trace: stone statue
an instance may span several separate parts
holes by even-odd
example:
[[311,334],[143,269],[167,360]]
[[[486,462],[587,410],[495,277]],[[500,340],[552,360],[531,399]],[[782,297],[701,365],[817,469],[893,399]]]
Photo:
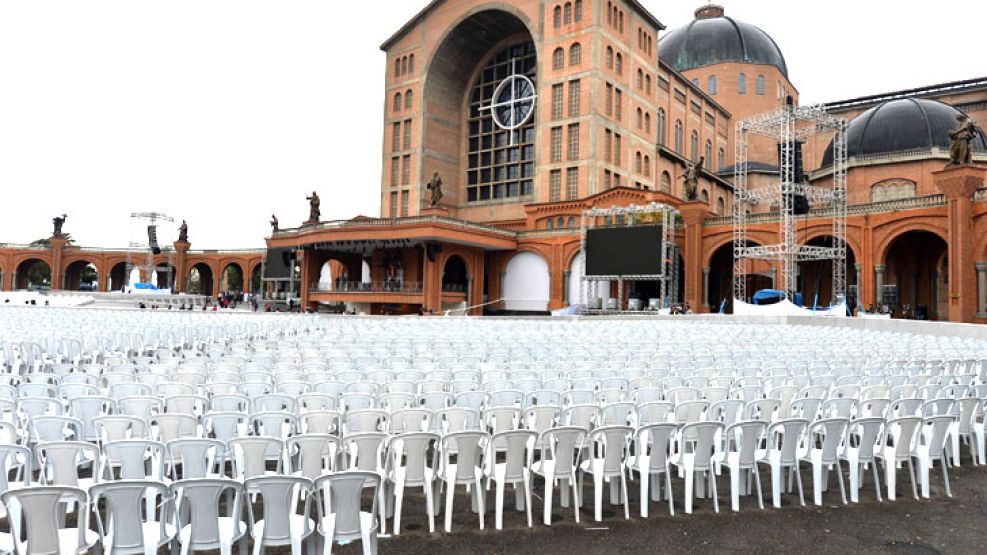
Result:
[[184,219],[178,229],[179,234],[178,237],[178,242],[188,242],[188,228],[187,224]]
[[946,167],[957,165],[968,165],[972,163],[972,156],[973,152],[972,143],[977,136],[980,130],[976,124],[970,117],[965,114],[959,114],[956,118],[960,126],[956,129],[948,132],[948,136],[953,140],[950,148],[950,160]]
[[685,173],[681,178],[684,181],[685,195],[687,201],[695,201],[698,197],[698,183],[705,161],[704,156],[700,156],[698,162],[689,165]]
[[62,227],[67,218],[67,214],[63,214],[60,216],[56,216],[53,220],[53,236],[58,237],[62,237],[63,235]]
[[426,185],[426,189],[431,190],[430,201],[430,207],[437,207],[443,197],[442,186],[442,180],[438,172],[435,172],[431,180]]
[[306,198],[310,204],[310,214],[309,218],[308,223],[319,223],[321,214],[320,210],[320,206],[321,202],[319,197],[315,191],[313,191],[312,195]]
[[277,232],[279,229],[279,223],[278,219],[276,215],[272,214],[272,218],[270,222],[270,224],[272,228],[272,232]]

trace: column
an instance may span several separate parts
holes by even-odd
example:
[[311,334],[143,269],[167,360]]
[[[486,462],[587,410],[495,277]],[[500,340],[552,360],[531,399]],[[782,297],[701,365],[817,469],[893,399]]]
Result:
[[702,283],[702,230],[704,222],[709,214],[709,204],[697,200],[696,202],[686,202],[679,206],[679,211],[685,224],[685,237],[683,255],[685,266],[685,301],[697,312],[702,305],[702,294],[699,290]]
[[562,296],[562,300],[563,306],[570,306],[568,301],[571,295],[570,294],[569,287],[571,271],[569,270],[563,271]]
[[878,311],[883,303],[883,291],[886,266],[884,265],[874,265],[875,279],[875,305]]
[[862,263],[855,263],[855,286],[856,290],[855,301],[856,306],[858,307],[863,305],[862,298]]
[[183,293],[187,292],[187,283],[189,270],[187,267],[187,254],[190,247],[190,243],[186,241],[178,241],[173,244],[175,248],[177,255],[175,259],[175,274],[174,281],[176,293]]
[[703,298],[702,306],[705,308],[710,308],[709,289],[709,281],[711,269],[710,267],[704,267],[702,270],[703,275],[702,284],[703,291],[702,292],[702,300]]
[[52,259],[50,268],[51,272],[51,290],[59,290],[63,288],[64,278],[64,273],[62,267],[62,258],[63,250],[67,242],[65,238],[61,236],[54,236],[49,239],[51,245]]
[[987,168],[965,165],[957,165],[933,173],[934,182],[946,197],[948,204],[948,300],[949,322],[972,322],[977,310],[978,300],[975,296],[976,278],[973,254],[973,247],[975,242],[972,212],[973,196],[977,189],[984,185]]
[[774,289],[778,289],[778,268],[777,264],[772,264],[770,268],[772,287]]
[[987,318],[987,262],[976,262],[975,267],[977,272],[978,294],[978,303],[977,318]]

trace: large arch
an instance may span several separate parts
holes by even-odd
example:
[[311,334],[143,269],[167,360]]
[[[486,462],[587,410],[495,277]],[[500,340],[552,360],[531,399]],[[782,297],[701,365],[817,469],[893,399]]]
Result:
[[156,265],[156,278],[155,285],[160,289],[170,289],[174,292],[177,281],[177,275],[175,266],[167,262],[165,263],[160,263]]
[[128,282],[127,262],[117,262],[111,266],[108,277],[107,284],[107,291],[121,291]]
[[189,270],[187,290],[191,294],[198,294],[212,296],[214,289],[214,278],[212,269],[209,264],[202,262],[193,265]]
[[[722,306],[724,312],[732,312],[732,301],[734,294],[734,242],[730,240],[721,243],[711,252],[707,267],[708,271],[706,297],[709,308],[712,312],[719,312]],[[750,295],[761,289],[772,288],[774,284],[774,277],[771,272],[771,265],[767,262],[759,260],[749,260],[748,265],[748,273],[746,279],[746,289]],[[760,243],[748,241],[748,246],[756,246]]]
[[497,50],[517,42],[532,41],[536,48],[535,60],[541,60],[540,41],[534,39],[536,26],[521,12],[505,3],[498,3],[477,8],[464,14],[458,21],[448,26],[425,70],[422,107],[424,112],[423,139],[421,143],[432,145],[423,155],[422,163],[417,166],[419,174],[410,176],[413,183],[418,183],[434,172],[439,172],[446,181],[445,193],[449,203],[462,204],[466,200],[467,166],[463,155],[467,140],[466,117],[470,109],[470,88],[487,59],[496,54]]
[[[802,294],[805,306],[810,307],[816,306],[821,307],[831,306],[835,300],[832,297],[832,282],[833,264],[832,260],[817,260],[798,262],[797,289]],[[851,307],[856,306],[857,299],[851,293],[857,287],[855,266],[858,259],[855,250],[848,241],[846,245],[845,274],[847,290],[847,304]],[[834,243],[834,236],[825,234],[816,234],[803,243],[809,246],[832,247]]]
[[14,289],[20,289],[43,288],[50,287],[52,282],[52,271],[50,266],[47,261],[37,258],[28,258],[23,260],[17,265],[14,283]]
[[509,260],[506,266],[503,282],[502,293],[506,310],[527,311],[546,311],[550,300],[550,275],[549,264],[545,258],[535,252],[525,251],[516,254]]
[[65,267],[62,289],[67,290],[76,290],[97,291],[100,277],[98,267],[94,262],[86,259],[78,259],[68,263]]
[[884,290],[878,299],[884,304],[888,304],[895,316],[910,318],[926,318],[936,320],[948,320],[948,270],[947,261],[948,245],[943,236],[929,231],[919,230],[908,230],[894,237],[888,244],[884,260]]
[[447,258],[443,267],[442,278],[442,288],[443,292],[465,293],[468,289],[469,274],[466,262],[460,255],[452,255]]
[[236,262],[229,262],[223,268],[220,274],[220,284],[219,282],[220,291],[242,291],[245,284],[245,274],[242,266]]

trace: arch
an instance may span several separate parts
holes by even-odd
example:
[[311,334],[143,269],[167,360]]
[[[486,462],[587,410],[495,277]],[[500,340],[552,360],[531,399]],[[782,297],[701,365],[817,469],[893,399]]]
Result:
[[258,292],[262,291],[262,266],[259,262],[254,264],[248,272],[250,277],[248,283],[250,288],[249,291],[254,292]]
[[585,256],[584,251],[578,249],[572,256],[568,268],[568,275],[566,300],[567,304],[571,306],[581,304],[580,291],[583,273],[583,263]]
[[635,122],[638,129],[642,129],[643,127],[643,111],[640,107],[636,109],[636,118]]
[[469,274],[466,263],[459,254],[454,254],[447,257],[443,266],[442,279],[442,292],[466,293],[468,289],[469,279]]
[[739,95],[745,95],[747,91],[747,81],[745,72],[738,75],[737,87],[737,91]]
[[402,93],[398,92],[394,94],[393,103],[393,111],[396,112],[400,111],[402,106]]
[[644,117],[644,124],[646,134],[651,132],[651,117],[649,112],[645,112]]
[[674,150],[681,155],[684,151],[684,147],[683,143],[684,139],[684,133],[683,126],[681,120],[676,120],[674,131]]
[[[818,260],[798,262],[799,273],[797,280],[797,290],[803,294],[803,301],[806,306],[831,306],[834,300],[832,296],[832,276],[833,268],[831,260]],[[850,291],[853,286],[857,285],[856,278],[855,264],[858,259],[852,246],[847,242],[845,263],[846,271],[846,280],[848,299],[852,306],[856,305],[855,298],[851,299]],[[834,240],[830,230],[820,230],[804,239],[803,245],[832,247]]]
[[563,24],[568,25],[572,23],[572,2],[565,2],[563,10]]
[[187,292],[191,294],[198,294],[212,296],[214,291],[214,276],[212,267],[207,262],[200,262],[190,266],[187,282]]
[[344,290],[348,288],[349,284],[352,280],[345,265],[341,262],[331,258],[322,265],[318,282],[318,289],[324,291],[329,291]]
[[565,59],[565,53],[563,47],[557,47],[553,52],[553,70],[559,70],[564,67]]
[[874,229],[876,237],[879,233],[884,236],[877,244],[874,250],[874,260],[879,264],[883,264],[886,258],[892,242],[900,236],[910,231],[926,231],[936,235],[944,240],[948,235],[947,228],[933,224],[928,218],[917,218],[896,222],[892,225],[884,226]]
[[724,215],[725,209],[725,202],[722,197],[718,197],[716,203],[716,213],[721,216]]
[[513,256],[506,265],[502,290],[506,310],[535,311],[546,311],[550,298],[550,286],[551,282],[548,262],[542,255],[531,251],[521,251]]
[[704,152],[706,165],[707,164],[711,166],[713,163],[713,145],[711,140],[707,139]]
[[605,59],[606,69],[612,70],[614,66],[614,51],[611,46],[607,46],[605,55]]
[[238,262],[228,262],[222,269],[220,273],[220,278],[219,287],[220,291],[242,291],[245,285],[244,281],[245,275],[243,268]]
[[402,74],[400,73],[401,67],[401,59],[400,57],[395,59],[394,66],[394,77],[398,77]]
[[671,177],[668,171],[663,171],[661,175],[661,190],[667,193],[671,193]]
[[570,46],[569,61],[569,65],[577,65],[581,64],[581,45],[578,41]]
[[717,93],[718,85],[718,81],[716,75],[711,75],[708,79],[708,91],[711,96],[715,96]]
[[30,257],[19,262],[16,267],[14,283],[14,289],[29,289],[50,288],[52,284],[52,274],[51,267],[47,261],[39,258]]
[[407,109],[411,109],[413,105],[413,91],[410,89],[406,91],[405,95],[404,108]]
[[667,123],[666,114],[663,108],[658,108],[657,119],[657,126],[658,144],[664,146],[667,142]]
[[644,168],[643,172],[645,177],[650,177],[651,171],[650,173],[651,165],[651,160],[649,155],[645,155],[643,160]]
[[757,75],[756,82],[756,93],[759,97],[765,95],[765,79],[764,75]]
[[415,71],[415,55],[411,53],[408,57],[408,73],[413,75]]
[[98,265],[87,259],[79,259],[69,262],[65,267],[62,289],[66,290],[89,291],[98,291],[99,277]]
[[554,7],[553,14],[553,27],[558,30],[562,24],[562,7],[558,5]]
[[644,74],[642,69],[638,68],[636,75],[636,85],[639,90],[643,89],[644,83]]
[[645,77],[645,91],[646,95],[650,96],[652,93],[652,80],[650,74],[646,74]]
[[708,204],[709,202],[709,194],[707,190],[703,189],[700,194],[701,198],[702,201]]
[[111,264],[106,285],[106,291],[121,291],[126,285],[128,281],[127,265],[126,261],[119,261]]
[[615,55],[614,71],[619,75],[622,75],[623,63],[623,58],[621,53],[617,52]]
[[879,302],[889,305],[894,315],[899,317],[940,320],[948,318],[948,269],[947,262],[948,244],[942,235],[927,230],[911,229],[898,234],[889,242],[884,260],[884,289],[878,297]]
[[690,145],[690,159],[694,162],[698,161],[699,155],[699,135],[697,131],[693,130],[691,134]]
[[574,21],[579,23],[582,19],[583,15],[583,0],[575,0],[574,5]]

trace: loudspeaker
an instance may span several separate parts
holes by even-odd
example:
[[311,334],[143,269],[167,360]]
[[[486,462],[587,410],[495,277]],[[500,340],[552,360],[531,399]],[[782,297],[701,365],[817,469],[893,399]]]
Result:
[[442,252],[443,248],[441,244],[426,244],[426,253],[427,257],[430,262],[435,262],[437,254]]
[[793,213],[795,215],[803,215],[808,214],[810,207],[809,201],[805,195],[795,194],[792,199]]
[[150,249],[155,256],[161,253],[161,250],[158,244],[156,233],[156,225],[150,225],[147,227],[148,237],[148,242]]
[[285,251],[281,253],[283,265],[288,267],[292,266],[297,257],[295,251]]

